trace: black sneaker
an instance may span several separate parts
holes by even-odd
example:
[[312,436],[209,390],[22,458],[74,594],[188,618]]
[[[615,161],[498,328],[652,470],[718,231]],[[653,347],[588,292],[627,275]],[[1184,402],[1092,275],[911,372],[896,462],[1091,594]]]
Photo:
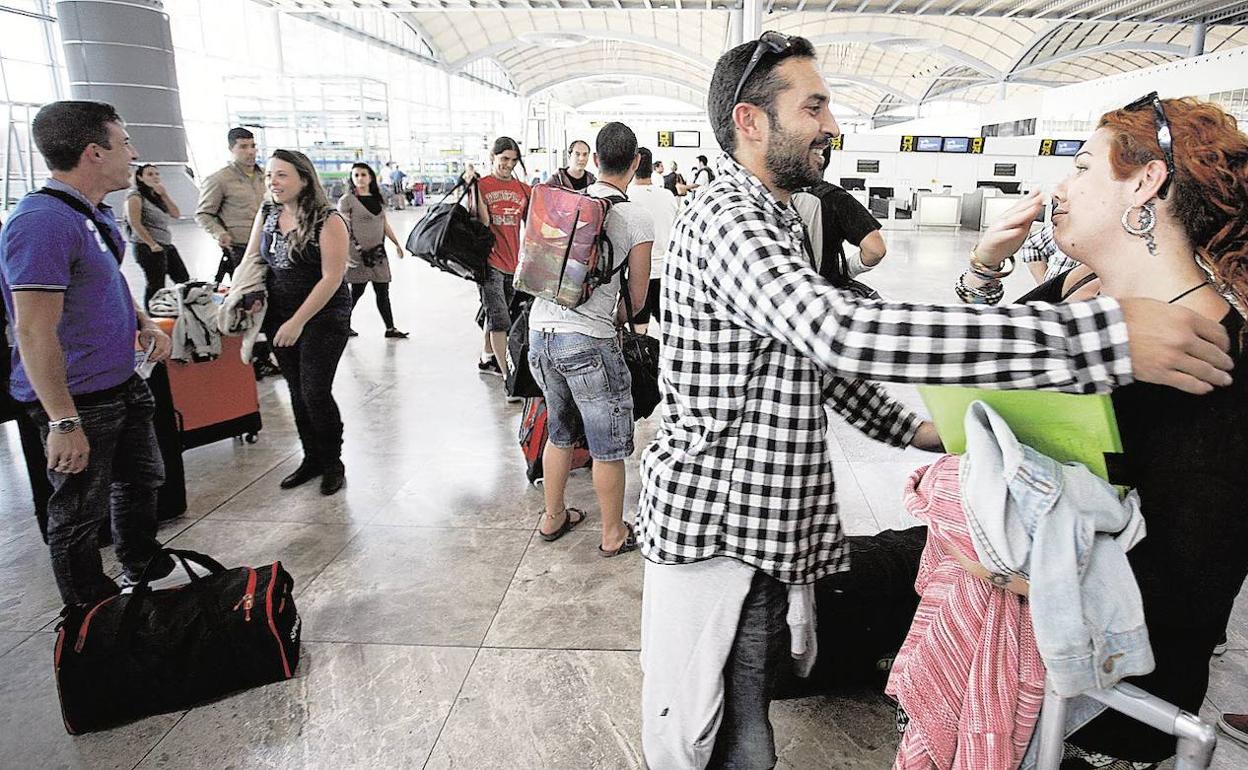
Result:
[[1220,640],[1213,649],[1213,655],[1220,656],[1227,652],[1228,648],[1228,639],[1225,633],[1221,636]]
[[502,377],[502,372],[496,360],[492,357],[487,361],[478,361],[478,369],[479,373],[488,374],[500,377]]

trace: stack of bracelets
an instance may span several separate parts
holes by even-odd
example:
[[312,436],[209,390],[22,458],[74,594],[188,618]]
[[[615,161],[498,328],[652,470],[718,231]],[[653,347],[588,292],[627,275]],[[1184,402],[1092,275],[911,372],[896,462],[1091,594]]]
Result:
[[[997,305],[1004,297],[1004,287],[1001,280],[1013,272],[1016,263],[1013,255],[1009,256],[1001,265],[995,268],[986,265],[979,261],[974,251],[972,250],[969,269],[960,276],[955,286],[955,291],[962,302],[969,304]],[[966,280],[968,273],[985,282],[980,286],[970,286]]]

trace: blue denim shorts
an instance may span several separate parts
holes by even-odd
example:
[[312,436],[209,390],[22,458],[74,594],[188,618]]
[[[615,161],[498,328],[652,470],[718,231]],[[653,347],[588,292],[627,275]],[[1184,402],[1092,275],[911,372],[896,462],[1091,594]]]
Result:
[[597,338],[577,333],[559,333],[530,331],[529,363],[532,373],[547,400],[549,441],[557,447],[570,448],[583,433],[594,461],[620,461],[633,453],[633,405],[630,376],[618,338]]

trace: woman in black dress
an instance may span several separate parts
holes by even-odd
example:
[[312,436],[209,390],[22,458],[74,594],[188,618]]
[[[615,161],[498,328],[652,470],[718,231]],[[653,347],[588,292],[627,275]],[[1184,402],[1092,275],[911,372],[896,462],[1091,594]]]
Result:
[[320,476],[320,493],[331,496],[345,486],[345,472],[341,457],[343,423],[331,390],[337,367],[348,340],[351,297],[344,279],[348,258],[348,229],[341,216],[331,207],[310,160],[301,152],[277,149],[269,160],[266,175],[270,197],[257,215],[248,244],[248,254],[258,253],[268,266],[266,285],[268,305],[263,324],[290,390],[294,415],[304,455],[301,465],[279,483],[283,489],[293,488]]

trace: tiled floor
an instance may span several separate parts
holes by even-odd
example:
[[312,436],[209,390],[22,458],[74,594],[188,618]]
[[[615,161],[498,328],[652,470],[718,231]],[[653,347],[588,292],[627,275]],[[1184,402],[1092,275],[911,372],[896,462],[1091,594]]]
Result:
[[[410,259],[395,263],[395,313],[411,340],[383,340],[371,294],[363,299],[335,389],[346,418],[347,491],[327,499],[310,487],[282,493],[276,484],[300,459],[283,382],[268,380],[260,385],[265,427],[256,445],[222,442],[186,453],[190,511],[162,527],[162,537],[175,545],[208,552],[229,565],[281,560],[294,576],[304,624],[304,654],[296,678],[185,712],[160,716],[105,733],[71,739],[62,729],[51,667],[53,627],[59,608],[44,546],[33,523],[14,430],[0,426],[0,711],[0,768],[431,768],[527,770],[640,768],[638,655],[641,567],[638,555],[604,561],[595,553],[597,517],[553,545],[534,536],[542,494],[526,484],[515,436],[520,408],[504,403],[498,379],[479,377],[472,362],[482,340],[470,317],[476,306],[475,288]],[[887,768],[895,750],[892,711],[881,695],[861,693],[777,703],[773,709],[781,769]],[[879,446],[838,422],[829,436],[846,528],[857,535],[904,524],[899,482],[931,456]],[[889,232],[891,255],[868,280],[887,296],[922,301],[951,301],[951,285],[974,238],[966,234]],[[1248,603],[1242,601],[1231,634],[1232,651],[1215,661],[1206,717],[1222,709],[1248,710]],[[181,224],[174,236],[198,276],[210,275],[217,258],[205,236]],[[1223,738],[1215,767],[1248,768],[1248,751]],[[596,510],[588,475],[574,472],[568,501]],[[639,487],[636,456],[627,462],[630,517]],[[639,448],[654,434],[649,420],[639,426]],[[906,402],[919,405],[912,388],[892,388]],[[416,217],[396,215],[396,231],[404,233]],[[1020,273],[1010,286],[1020,292],[1029,280]]]

